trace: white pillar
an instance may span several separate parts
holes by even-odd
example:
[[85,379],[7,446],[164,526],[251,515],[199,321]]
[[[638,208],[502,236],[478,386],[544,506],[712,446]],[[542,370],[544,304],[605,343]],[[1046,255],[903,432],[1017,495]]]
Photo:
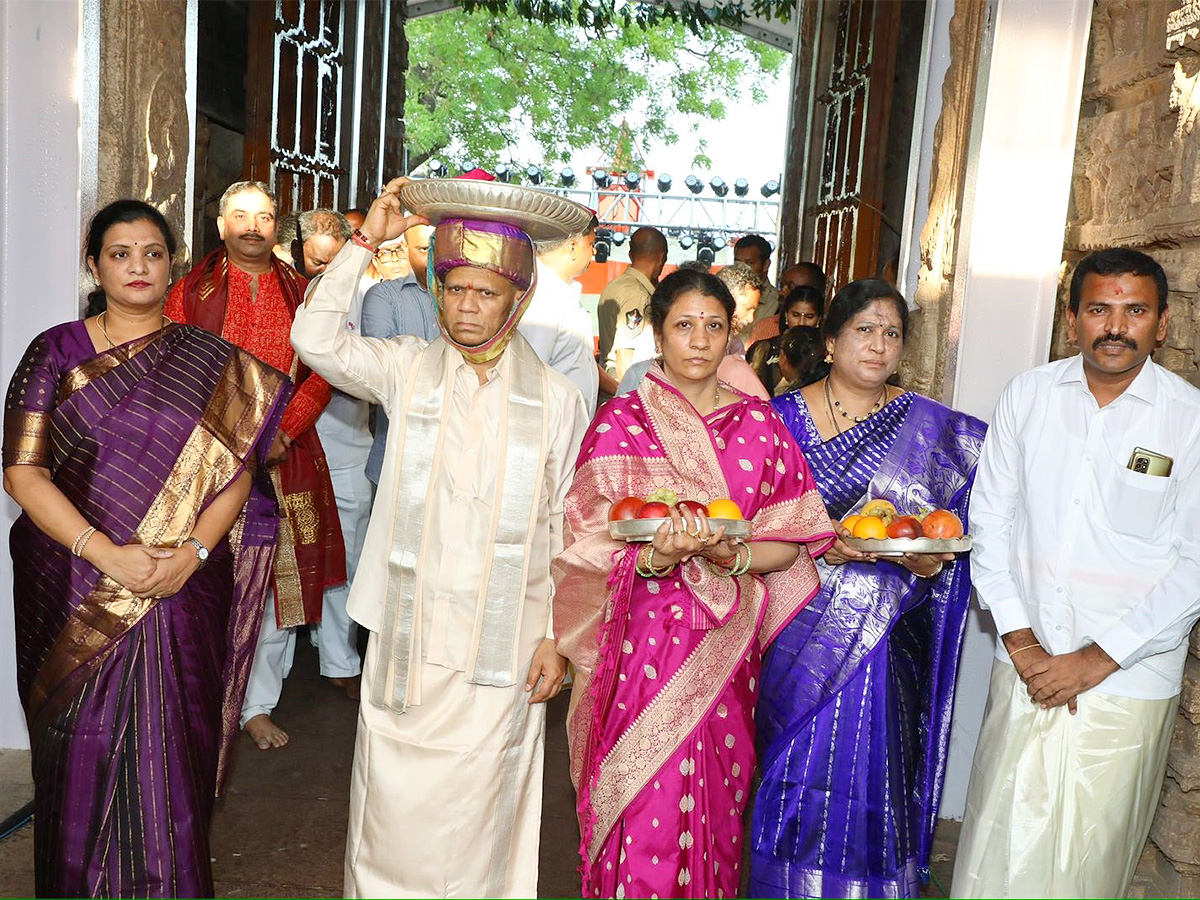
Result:
[[[80,252],[80,75],[81,19],[79,3],[64,2],[0,2],[0,205],[0,370],[0,382],[5,387],[31,339],[46,328],[78,316]],[[15,687],[15,638],[12,605],[12,568],[7,535],[19,510],[5,495],[0,502],[0,748],[28,747],[26,730]]]
[[[1012,376],[1048,361],[1093,0],[998,0],[993,31],[982,136],[976,158],[977,168],[964,201],[969,213],[964,223],[966,282],[952,406],[989,421],[1000,393]],[[969,622],[958,687],[942,816],[961,819],[972,757],[979,734],[994,646],[989,617],[975,610]]]

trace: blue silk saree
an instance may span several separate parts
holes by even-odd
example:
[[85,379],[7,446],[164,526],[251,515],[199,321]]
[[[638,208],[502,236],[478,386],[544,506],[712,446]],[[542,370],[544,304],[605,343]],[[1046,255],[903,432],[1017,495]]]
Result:
[[[757,897],[916,897],[927,872],[946,764],[956,677],[970,599],[969,557],[962,555],[932,579],[921,579],[891,561],[830,566],[818,559],[822,585],[818,594],[782,632],[765,657],[757,720],[762,777],[752,819],[750,894]],[[822,441],[801,394],[793,391],[772,401],[806,456],[831,517],[838,520],[877,496],[891,500],[903,512],[939,507],[951,509],[967,524],[968,498],[985,429],[984,423],[909,392],[887,404],[879,413],[829,441]]]

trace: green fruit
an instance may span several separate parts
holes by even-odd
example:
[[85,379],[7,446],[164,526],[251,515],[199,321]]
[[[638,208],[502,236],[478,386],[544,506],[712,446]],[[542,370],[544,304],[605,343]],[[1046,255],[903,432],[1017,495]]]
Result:
[[673,507],[679,502],[679,497],[674,491],[668,488],[657,488],[646,497],[646,502],[662,502],[667,504],[668,506]]

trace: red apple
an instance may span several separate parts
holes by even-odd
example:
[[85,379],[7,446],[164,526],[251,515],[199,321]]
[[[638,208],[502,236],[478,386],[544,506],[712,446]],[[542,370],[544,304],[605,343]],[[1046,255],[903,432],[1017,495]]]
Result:
[[613,504],[610,510],[609,517],[609,521],[628,520],[636,518],[639,510],[643,503],[642,497],[630,496],[622,499]]
[[667,518],[670,514],[670,508],[666,503],[659,501],[653,501],[642,504],[637,512],[636,517],[640,519],[655,518]]
[[676,504],[676,508],[682,513],[686,508],[696,518],[702,511],[707,517],[707,507],[703,504],[697,501],[691,500],[681,500]]
[[888,538],[916,539],[922,537],[922,526],[919,520],[911,516],[903,516],[893,520],[887,527]]

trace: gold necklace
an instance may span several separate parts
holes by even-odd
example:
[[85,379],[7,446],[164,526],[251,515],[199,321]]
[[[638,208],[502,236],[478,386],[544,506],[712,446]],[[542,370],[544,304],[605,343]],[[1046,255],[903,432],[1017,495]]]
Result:
[[[116,349],[116,345],[111,338],[106,330],[105,321],[107,310],[103,310],[97,318],[97,322],[104,337],[112,349]],[[164,326],[172,321],[164,314],[160,314],[162,321],[158,330],[160,332],[166,327]]]

